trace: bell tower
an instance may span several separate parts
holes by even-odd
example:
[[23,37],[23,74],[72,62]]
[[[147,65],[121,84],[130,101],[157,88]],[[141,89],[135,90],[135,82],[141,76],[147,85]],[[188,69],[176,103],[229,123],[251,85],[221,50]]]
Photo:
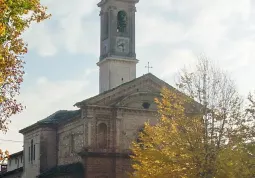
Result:
[[136,9],[135,5],[140,1],[138,0],[102,0],[97,4],[101,9],[100,15],[101,19],[101,25],[100,48],[100,58],[98,64],[100,73],[99,78],[99,87],[100,93],[109,90],[118,86],[126,82],[128,82],[136,78],[136,65],[139,61],[136,59],[135,44],[135,15]]

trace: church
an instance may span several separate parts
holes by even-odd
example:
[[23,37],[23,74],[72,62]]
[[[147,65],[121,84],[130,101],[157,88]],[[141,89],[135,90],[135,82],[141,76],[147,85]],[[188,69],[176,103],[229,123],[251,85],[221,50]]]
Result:
[[101,26],[100,43],[100,55],[98,64],[99,68],[99,94],[74,104],[77,109],[72,111],[62,110],[58,111],[47,117],[19,131],[24,137],[23,164],[23,178],[125,178],[129,177],[127,173],[132,171],[130,156],[130,146],[132,142],[137,139],[139,131],[147,120],[154,125],[157,121],[157,107],[153,99],[160,97],[162,86],[174,90],[174,88],[150,73],[139,77],[136,76],[136,65],[138,61],[136,58],[135,27],[136,5],[140,0],[102,0],[98,4],[100,11]]

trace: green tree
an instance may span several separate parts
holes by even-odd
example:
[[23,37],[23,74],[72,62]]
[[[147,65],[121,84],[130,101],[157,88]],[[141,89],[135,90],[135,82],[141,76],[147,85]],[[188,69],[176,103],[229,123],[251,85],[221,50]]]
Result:
[[[253,167],[254,163],[254,159],[250,159],[252,149],[254,145],[250,143],[253,138],[249,133],[250,129],[244,117],[242,107],[242,100],[237,92],[233,81],[227,75],[212,64],[206,57],[202,56],[192,73],[186,69],[181,71],[177,86],[188,98],[175,91],[163,90],[161,98],[156,100],[158,107],[158,111],[160,118],[158,124],[153,126],[146,122],[144,130],[140,135],[140,142],[134,142],[132,148],[134,155],[132,156],[134,172],[131,177],[148,178],[166,178],[170,177],[177,178],[239,178],[251,178],[255,176]],[[196,108],[194,102],[200,103],[198,112],[191,108]]]

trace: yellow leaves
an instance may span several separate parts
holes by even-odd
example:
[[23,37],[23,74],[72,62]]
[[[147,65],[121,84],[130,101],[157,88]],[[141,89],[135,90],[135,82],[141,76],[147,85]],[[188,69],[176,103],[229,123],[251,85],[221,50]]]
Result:
[[0,163],[1,163],[8,160],[10,156],[9,152],[7,150],[3,152],[0,148]]
[[0,123],[1,121],[0,130],[6,131],[7,119],[12,115],[22,110],[22,106],[18,103],[15,98],[19,93],[20,84],[23,80],[23,76],[24,72],[23,68],[24,62],[21,58],[23,55],[27,53],[27,46],[24,42],[22,38],[22,34],[26,28],[28,28],[32,22],[39,22],[46,19],[50,17],[46,12],[46,8],[40,4],[40,0],[0,0],[0,72],[0,106],[1,104],[0,113]]
[[7,4],[6,6],[5,0],[0,0],[0,14],[2,14],[7,8]]
[[[216,145],[216,142],[219,137],[206,137],[205,132],[203,116],[199,114],[187,114],[185,109],[191,104],[190,100],[175,92],[164,89],[162,92],[162,98],[156,100],[158,107],[158,111],[160,118],[157,124],[153,126],[146,122],[143,132],[140,135],[139,142],[134,142],[132,145],[133,157],[132,155],[134,172],[131,177],[136,178],[149,178],[153,177],[158,178],[167,178],[171,177],[176,178],[197,178],[201,177],[228,178],[250,178],[255,176],[255,166],[255,148],[254,143],[241,142],[241,139],[231,139],[236,143]],[[231,135],[227,138],[239,138],[239,135]]]
[[0,36],[6,35],[5,34],[6,32],[4,24],[0,22]]
[[[161,117],[157,125],[152,126],[147,123],[145,124],[144,133],[139,135],[141,143],[133,143],[132,150],[134,154],[133,158],[134,162],[133,167],[136,170],[133,177],[173,177],[180,177],[189,178],[196,177],[199,171],[196,166],[196,162],[191,161],[196,159],[192,153],[202,148],[201,144],[196,144],[196,149],[193,148],[195,144],[191,144],[192,141],[196,143],[195,138],[200,138],[202,135],[201,130],[192,128],[198,123],[199,119],[187,117],[184,112],[185,111],[184,106],[187,101],[180,93],[171,92],[166,89],[163,89],[162,94],[162,98],[155,100],[158,105],[158,111]],[[195,130],[196,131],[193,135],[189,133]]]

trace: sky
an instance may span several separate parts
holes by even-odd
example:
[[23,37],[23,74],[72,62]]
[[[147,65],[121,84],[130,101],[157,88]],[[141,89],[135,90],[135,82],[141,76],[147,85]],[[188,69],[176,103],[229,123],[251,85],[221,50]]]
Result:
[[[137,66],[137,77],[147,73],[146,65],[149,61],[153,67],[150,72],[174,86],[175,77],[178,71],[186,65],[192,65],[200,54],[204,54],[209,58],[217,63],[219,67],[228,72],[231,78],[235,80],[239,92],[244,96],[255,89],[255,82],[252,82],[255,75],[255,1],[251,0],[192,0],[141,0],[137,5],[136,22],[136,51],[139,62]],[[28,53],[23,57],[26,62],[24,81],[21,87],[21,93],[18,99],[27,108],[21,113],[12,117],[7,134],[0,134],[0,148],[7,149],[12,153],[23,150],[23,135],[18,133],[18,131],[48,116],[58,110],[69,110],[78,109],[72,106],[77,102],[99,93],[99,69],[96,64],[99,59],[99,42],[100,32],[98,0],[41,0],[42,4],[48,6],[48,11],[53,15],[50,19],[38,24],[33,24],[24,34],[24,39],[28,44]]]

